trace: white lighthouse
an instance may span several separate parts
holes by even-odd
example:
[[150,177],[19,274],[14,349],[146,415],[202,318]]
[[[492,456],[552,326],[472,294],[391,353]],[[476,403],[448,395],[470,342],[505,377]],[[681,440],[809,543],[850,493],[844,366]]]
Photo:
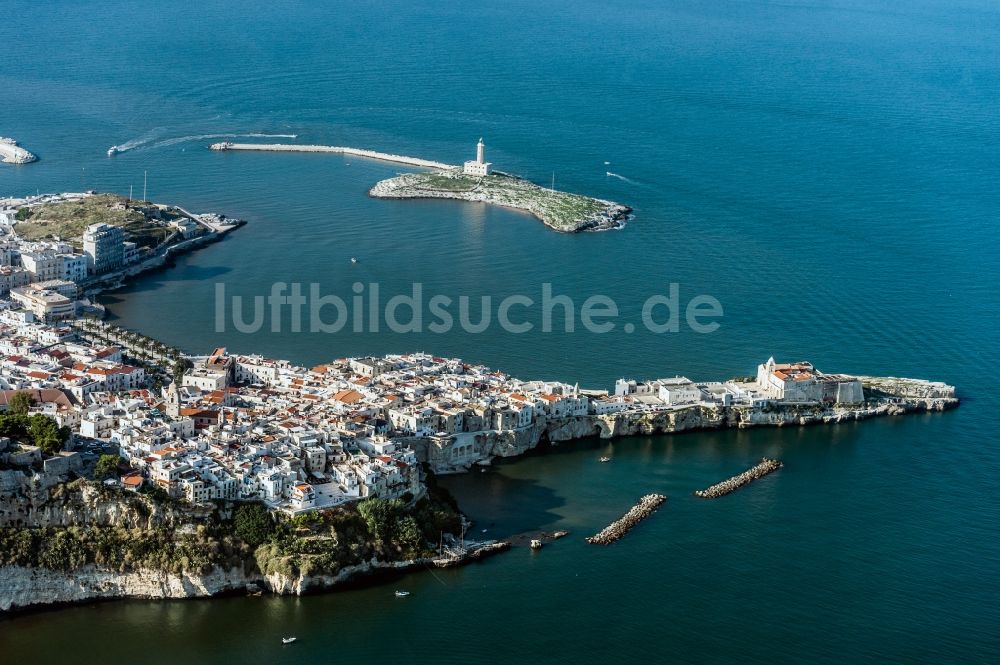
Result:
[[476,161],[465,161],[463,169],[463,173],[467,175],[480,176],[485,176],[491,174],[491,163],[485,161],[485,144],[481,137],[477,145]]

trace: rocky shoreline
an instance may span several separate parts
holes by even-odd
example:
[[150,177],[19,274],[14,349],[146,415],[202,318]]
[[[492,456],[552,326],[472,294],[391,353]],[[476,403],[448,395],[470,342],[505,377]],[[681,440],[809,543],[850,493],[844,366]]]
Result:
[[467,176],[456,170],[432,173],[409,173],[378,182],[369,191],[370,197],[389,199],[448,199],[492,204],[528,212],[552,229],[563,233],[592,232],[622,228],[633,212],[630,207],[610,201],[546,189],[517,176],[498,172],[482,177]]

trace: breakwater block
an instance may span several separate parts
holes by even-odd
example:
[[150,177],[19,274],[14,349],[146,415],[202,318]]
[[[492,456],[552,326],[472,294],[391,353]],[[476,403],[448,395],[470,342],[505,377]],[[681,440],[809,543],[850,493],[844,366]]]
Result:
[[735,476],[702,490],[695,491],[693,495],[703,498],[717,498],[730,493],[742,487],[779,469],[783,466],[783,462],[773,459],[763,458],[758,464]]
[[640,522],[652,514],[667,500],[666,496],[654,493],[642,497],[639,502],[620,518],[595,535],[584,539],[591,544],[608,545],[620,539]]

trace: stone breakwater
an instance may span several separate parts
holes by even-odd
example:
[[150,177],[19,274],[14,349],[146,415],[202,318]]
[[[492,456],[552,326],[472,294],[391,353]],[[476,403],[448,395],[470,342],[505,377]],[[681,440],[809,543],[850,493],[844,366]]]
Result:
[[19,146],[17,141],[11,138],[0,137],[0,162],[14,164],[24,164],[36,161],[37,157],[27,150]]
[[595,535],[585,539],[588,544],[608,545],[620,539],[640,522],[651,515],[667,500],[666,496],[654,493],[642,497],[639,502],[620,518]]
[[739,474],[705,489],[695,491],[693,495],[703,498],[717,498],[728,494],[783,467],[783,463],[773,459],[763,458],[758,464]]
[[348,147],[316,145],[282,144],[254,144],[222,142],[210,145],[209,149],[217,151],[253,151],[276,152],[302,152],[343,154],[431,169],[445,170],[457,168],[456,166],[435,161],[406,156]]
[[554,230],[567,233],[616,229],[624,226],[632,211],[628,206],[605,200],[543,188],[522,178],[499,172],[486,176],[469,176],[456,169],[446,172],[405,174],[381,181],[370,189],[369,195],[375,198],[398,199],[447,199],[492,204],[528,212]]

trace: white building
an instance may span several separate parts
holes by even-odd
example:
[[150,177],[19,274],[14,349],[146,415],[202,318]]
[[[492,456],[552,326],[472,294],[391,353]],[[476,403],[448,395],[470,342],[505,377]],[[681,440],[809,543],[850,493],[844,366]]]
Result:
[[477,145],[477,155],[476,160],[465,161],[463,169],[463,173],[467,175],[480,176],[485,176],[490,174],[492,169],[491,163],[485,161],[485,145],[481,137]]
[[133,242],[127,241],[123,243],[123,264],[128,265],[133,264],[139,260],[140,254],[138,246]]
[[87,256],[80,254],[61,254],[58,255],[62,262],[60,279],[76,282],[84,281],[87,277],[88,265]]
[[62,274],[62,261],[56,254],[49,252],[21,252],[21,259],[22,266],[31,273],[33,282],[41,282],[61,278]]
[[31,281],[32,277],[32,273],[23,268],[17,268],[9,266],[0,266],[0,295],[5,295],[12,289],[27,286]]
[[76,302],[56,292],[44,289],[37,289],[29,286],[10,290],[10,295],[12,299],[33,313],[35,317],[43,321],[48,322],[73,318],[76,314]]
[[117,270],[122,268],[124,264],[124,247],[125,237],[122,229],[103,223],[99,223],[88,226],[83,235],[83,250],[88,262],[88,272],[92,274],[100,274]]
[[702,396],[701,391],[694,383],[685,377],[675,377],[677,378],[662,379],[657,382],[660,386],[658,393],[658,397],[665,403],[669,405],[688,404],[695,403],[701,400]]

